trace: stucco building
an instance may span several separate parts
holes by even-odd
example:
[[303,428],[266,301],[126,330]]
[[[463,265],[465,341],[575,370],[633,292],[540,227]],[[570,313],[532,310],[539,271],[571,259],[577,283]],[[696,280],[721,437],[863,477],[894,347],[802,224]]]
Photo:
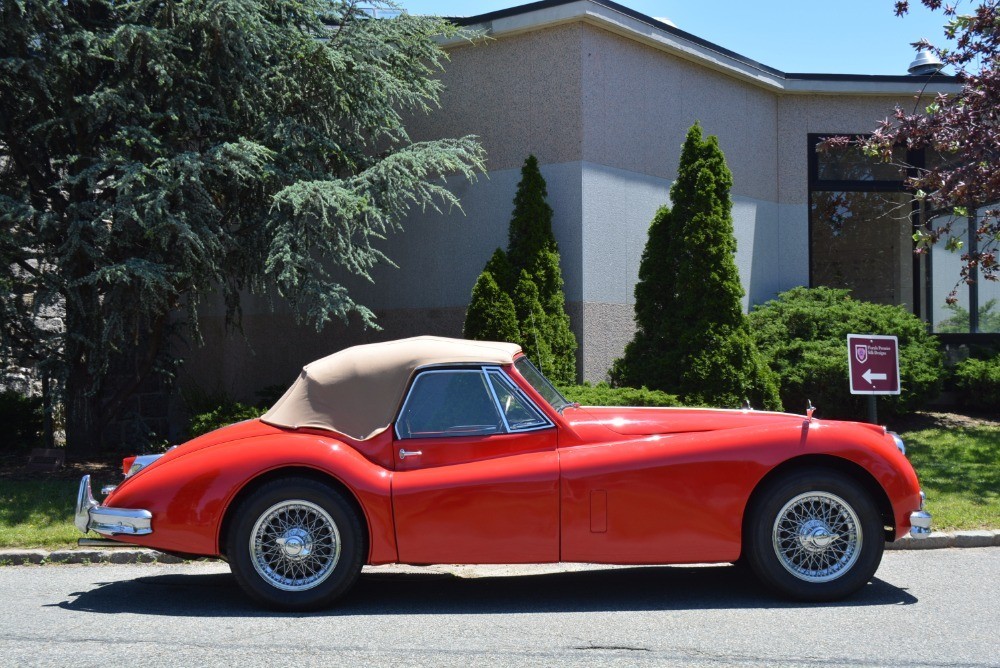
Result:
[[462,20],[488,34],[488,41],[451,43],[441,110],[414,119],[410,126],[413,139],[478,134],[489,156],[488,173],[473,183],[453,182],[465,212],[412,214],[403,232],[385,241],[385,252],[399,265],[375,270],[373,284],[346,279],[354,298],[376,310],[382,331],[335,325],[319,333],[293,326],[287,314],[263,301],[247,304],[244,320],[246,338],[224,332],[222,309],[202,311],[206,348],[190,353],[185,383],[249,398],[260,386],[289,383],[303,363],[354,343],[426,333],[459,337],[473,282],[495,248],[504,247],[520,165],[529,154],[537,155],[547,184],[562,261],[568,310],[579,341],[579,368],[582,379],[600,381],[633,333],[633,290],[649,224],[657,207],[667,202],[686,129],[699,120],[707,134],[717,135],[734,176],[733,199],[738,262],[748,308],[798,284],[850,286],[860,298],[902,305],[935,323],[944,319],[943,296],[955,285],[957,259],[942,258],[931,273],[926,262],[913,260],[909,203],[898,170],[873,167],[848,156],[817,156],[813,146],[823,135],[867,133],[898,104],[913,106],[915,93],[958,90],[949,77],[823,75],[783,73],[607,0],[550,0]]

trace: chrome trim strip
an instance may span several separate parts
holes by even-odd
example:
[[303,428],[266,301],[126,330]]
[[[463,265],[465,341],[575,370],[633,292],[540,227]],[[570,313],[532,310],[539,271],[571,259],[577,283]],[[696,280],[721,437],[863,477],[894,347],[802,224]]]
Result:
[[488,368],[484,368],[484,379],[490,394],[494,402],[494,406],[501,418],[506,433],[511,433],[511,428],[497,394],[496,389],[490,379],[490,376],[492,369]]
[[152,515],[149,511],[141,509],[126,509],[102,506],[94,499],[91,488],[90,475],[84,475],[81,481],[78,493],[74,522],[77,528],[84,534],[91,530],[104,535],[147,535],[152,533],[151,523]]

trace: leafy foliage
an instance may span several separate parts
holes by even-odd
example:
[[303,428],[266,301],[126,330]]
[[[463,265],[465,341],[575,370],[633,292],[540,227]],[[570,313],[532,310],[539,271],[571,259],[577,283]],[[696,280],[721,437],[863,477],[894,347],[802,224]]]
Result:
[[258,418],[266,412],[266,408],[250,406],[237,402],[231,402],[220,406],[210,411],[193,415],[189,423],[189,435],[193,438],[222,427],[242,421]]
[[654,388],[678,394],[684,402],[739,406],[745,398],[758,407],[780,409],[775,379],[755,347],[746,325],[741,303],[743,292],[734,258],[736,249],[729,193],[733,180],[715,136],[703,139],[700,124],[693,125],[683,144],[677,178],[670,190],[672,207],[662,206],[655,215],[642,256],[635,293],[636,335],[610,370],[614,384]]
[[[925,252],[929,245],[945,239],[956,246],[951,230],[954,220],[962,220],[979,207],[990,207],[974,224],[976,244],[964,248],[961,278],[972,281],[976,272],[989,281],[1000,278],[997,250],[1000,243],[1000,181],[996,178],[1000,149],[1000,126],[995,120],[1000,101],[1000,4],[995,0],[972,3],[972,12],[959,12],[962,2],[944,3],[939,0],[920,0],[930,10],[942,10],[946,18],[945,37],[954,42],[954,48],[936,47],[926,40],[913,43],[915,47],[935,53],[945,65],[952,67],[961,84],[961,92],[951,95],[940,94],[922,109],[897,107],[892,117],[883,121],[870,137],[858,143],[869,154],[891,163],[894,146],[905,146],[910,149],[925,149],[938,158],[915,170],[908,183],[929,214],[927,219],[943,214],[954,214],[954,218],[937,228],[917,231],[918,252]],[[909,1],[895,1],[896,15],[905,15],[909,9]],[[829,144],[835,147],[857,141],[842,137]]]
[[634,406],[657,407],[671,407],[682,406],[677,396],[656,390],[651,390],[647,388],[611,387],[608,383],[602,382],[595,385],[585,383],[581,385],[563,385],[558,387],[559,391],[568,399],[586,406]]
[[[486,320],[481,310],[489,305],[480,301],[474,310],[471,304],[467,313],[465,331],[470,331],[469,316],[475,318],[478,335],[466,337],[484,340],[509,340],[520,344],[530,359],[554,382],[571,383],[576,379],[576,357],[577,341],[570,327],[569,317],[565,310],[565,300],[558,248],[552,229],[553,211],[546,201],[547,189],[535,156],[530,155],[524,163],[514,201],[514,209],[509,228],[509,240],[507,253],[498,247],[483,270],[494,278],[501,292],[513,300],[517,319],[517,337],[504,339],[504,330],[478,328]],[[501,316],[496,322],[505,322],[505,316]],[[496,308],[506,308],[499,301]]]
[[[445,57],[434,38],[459,34],[442,19],[404,14],[392,19],[372,19],[353,2],[336,0],[226,0],[187,3],[42,0],[0,3],[0,358],[44,360],[66,383],[69,447],[96,447],[102,425],[116,414],[136,387],[158,367],[167,368],[162,353],[173,334],[167,314],[186,308],[190,331],[197,340],[196,307],[208,291],[221,290],[230,319],[239,322],[241,294],[266,292],[288,301],[298,318],[321,327],[332,318],[355,316],[374,326],[372,311],[352,299],[341,281],[349,273],[370,279],[371,267],[390,260],[377,248],[380,239],[399,229],[402,217],[410,208],[446,208],[459,204],[440,177],[455,174],[470,178],[484,166],[484,153],[474,137],[412,143],[403,122],[403,115],[437,107],[442,84],[434,78]],[[65,308],[64,331],[41,331],[37,315],[52,308]]]
[[848,290],[823,287],[811,288],[798,287],[781,294],[775,299],[755,308],[748,318],[756,344],[778,376],[782,403],[788,408],[804,410],[808,399],[816,405],[818,417],[860,419],[865,413],[865,397],[850,394],[846,337],[848,333],[896,335],[899,343],[901,395],[879,397],[879,411],[890,415],[906,413],[920,408],[940,392],[943,375],[943,361],[936,339],[927,333],[924,323],[901,307],[875,304],[851,299]]
[[955,367],[953,374],[956,388],[959,393],[962,405],[986,411],[997,412],[1000,408],[1000,354],[988,359],[969,358],[964,360]]

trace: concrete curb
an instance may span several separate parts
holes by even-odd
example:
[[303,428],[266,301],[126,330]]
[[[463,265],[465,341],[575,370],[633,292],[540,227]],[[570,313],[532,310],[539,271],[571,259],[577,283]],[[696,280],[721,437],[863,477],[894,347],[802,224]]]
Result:
[[885,547],[888,550],[916,550],[921,549],[962,548],[1000,546],[1000,531],[994,530],[983,530],[981,531],[963,531],[951,533],[933,532],[927,538],[917,539],[907,536],[892,543],[887,543]]
[[[123,548],[89,549],[79,548],[51,551],[36,549],[12,549],[0,550],[0,565],[89,564],[103,563],[118,564],[152,563],[165,564],[174,564],[183,563],[183,559],[175,556],[144,548]],[[923,539],[914,539],[908,536],[894,542],[885,544],[885,550],[915,550],[953,548],[968,548],[1000,546],[1000,530],[984,530],[982,531],[964,531],[951,533],[935,532]]]
[[0,565],[87,564],[103,563],[118,564],[152,563],[169,564],[183,563],[183,559],[175,556],[144,548],[109,548],[105,549],[80,548],[50,551],[34,549],[30,550],[16,550],[12,549],[0,550]]

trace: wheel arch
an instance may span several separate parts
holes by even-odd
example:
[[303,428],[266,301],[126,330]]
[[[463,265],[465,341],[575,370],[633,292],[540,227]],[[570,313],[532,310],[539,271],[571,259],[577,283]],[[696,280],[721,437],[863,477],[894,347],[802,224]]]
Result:
[[307,466],[286,466],[264,471],[248,480],[244,484],[229,501],[220,523],[217,538],[218,553],[226,559],[226,538],[237,510],[244,500],[261,487],[273,481],[285,478],[306,478],[328,486],[342,495],[356,512],[363,529],[363,536],[366,542],[365,554],[369,554],[372,540],[370,523],[363,506],[352,489],[342,481],[327,472]]
[[742,525],[743,542],[745,543],[748,528],[747,524],[753,507],[770,483],[794,471],[810,468],[824,468],[836,471],[850,477],[862,486],[875,502],[882,520],[887,543],[895,540],[895,524],[892,504],[884,488],[868,470],[853,461],[832,455],[810,454],[796,457],[785,461],[771,469],[755,486],[749,497],[743,514]]

